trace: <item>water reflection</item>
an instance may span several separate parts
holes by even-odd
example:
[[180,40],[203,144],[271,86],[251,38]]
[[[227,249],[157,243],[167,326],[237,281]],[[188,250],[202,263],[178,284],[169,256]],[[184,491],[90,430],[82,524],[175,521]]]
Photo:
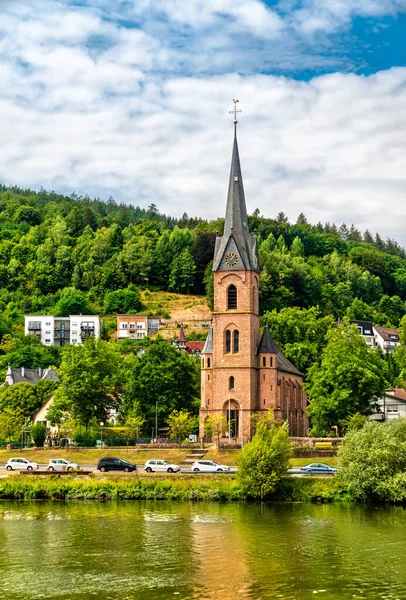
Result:
[[282,598],[300,600],[323,598],[327,600],[344,599],[406,598],[406,577],[403,567],[403,555],[406,548],[406,513],[402,508],[375,509],[350,505],[182,504],[150,501],[129,503],[0,503],[0,599],[30,600],[39,598],[72,600],[93,598],[157,600],[169,598],[225,600]]

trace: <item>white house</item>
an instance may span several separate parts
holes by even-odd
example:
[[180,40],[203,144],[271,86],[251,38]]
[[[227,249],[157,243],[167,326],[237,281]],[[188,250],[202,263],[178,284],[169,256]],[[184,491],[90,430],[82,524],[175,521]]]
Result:
[[373,329],[375,337],[375,346],[380,347],[382,351],[388,353],[392,353],[395,351],[396,347],[400,346],[400,340],[398,330],[394,328],[387,328],[376,326],[375,325]]
[[72,315],[68,317],[55,317],[51,315],[25,315],[25,335],[36,335],[44,345],[53,346],[63,346],[69,343],[74,345],[81,344],[88,337],[98,338],[100,335],[100,320],[98,315]]
[[402,417],[406,418],[406,389],[397,387],[385,390],[385,394],[378,402],[377,411],[370,416],[370,420],[381,421],[386,421],[395,420]]

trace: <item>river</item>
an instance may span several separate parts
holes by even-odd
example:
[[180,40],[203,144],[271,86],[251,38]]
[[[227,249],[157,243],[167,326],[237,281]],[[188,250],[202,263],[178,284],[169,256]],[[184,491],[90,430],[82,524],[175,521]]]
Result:
[[171,598],[190,599],[219,599],[226,600],[279,598],[301,600],[314,599],[406,599],[406,511],[401,508],[371,508],[349,504],[314,505],[310,504],[190,504],[152,502],[92,503],[0,503],[0,599],[13,600],[49,599],[158,600]]

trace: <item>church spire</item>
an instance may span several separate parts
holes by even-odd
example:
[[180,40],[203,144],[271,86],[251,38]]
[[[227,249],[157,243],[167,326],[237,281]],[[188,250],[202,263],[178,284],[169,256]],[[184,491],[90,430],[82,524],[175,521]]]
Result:
[[259,270],[258,265],[256,242],[255,236],[249,236],[247,213],[237,139],[237,112],[236,104],[239,100],[234,100],[234,110],[230,111],[234,116],[234,136],[227,202],[223,236],[216,241],[213,270]]

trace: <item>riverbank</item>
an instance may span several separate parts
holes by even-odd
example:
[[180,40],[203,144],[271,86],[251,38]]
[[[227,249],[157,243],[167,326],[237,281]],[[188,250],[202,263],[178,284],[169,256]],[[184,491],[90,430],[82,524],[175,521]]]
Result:
[[[17,474],[0,480],[0,500],[95,500],[99,501],[112,500],[147,500],[152,499],[182,501],[236,501],[247,500],[238,485],[235,476],[223,476],[201,477],[194,475],[183,475],[153,479],[136,475],[123,477],[108,476],[67,476],[63,477],[53,476],[37,476],[23,477]],[[274,501],[317,501],[326,502],[351,500],[336,478],[300,478],[286,477],[281,482],[276,492],[267,500]]]

